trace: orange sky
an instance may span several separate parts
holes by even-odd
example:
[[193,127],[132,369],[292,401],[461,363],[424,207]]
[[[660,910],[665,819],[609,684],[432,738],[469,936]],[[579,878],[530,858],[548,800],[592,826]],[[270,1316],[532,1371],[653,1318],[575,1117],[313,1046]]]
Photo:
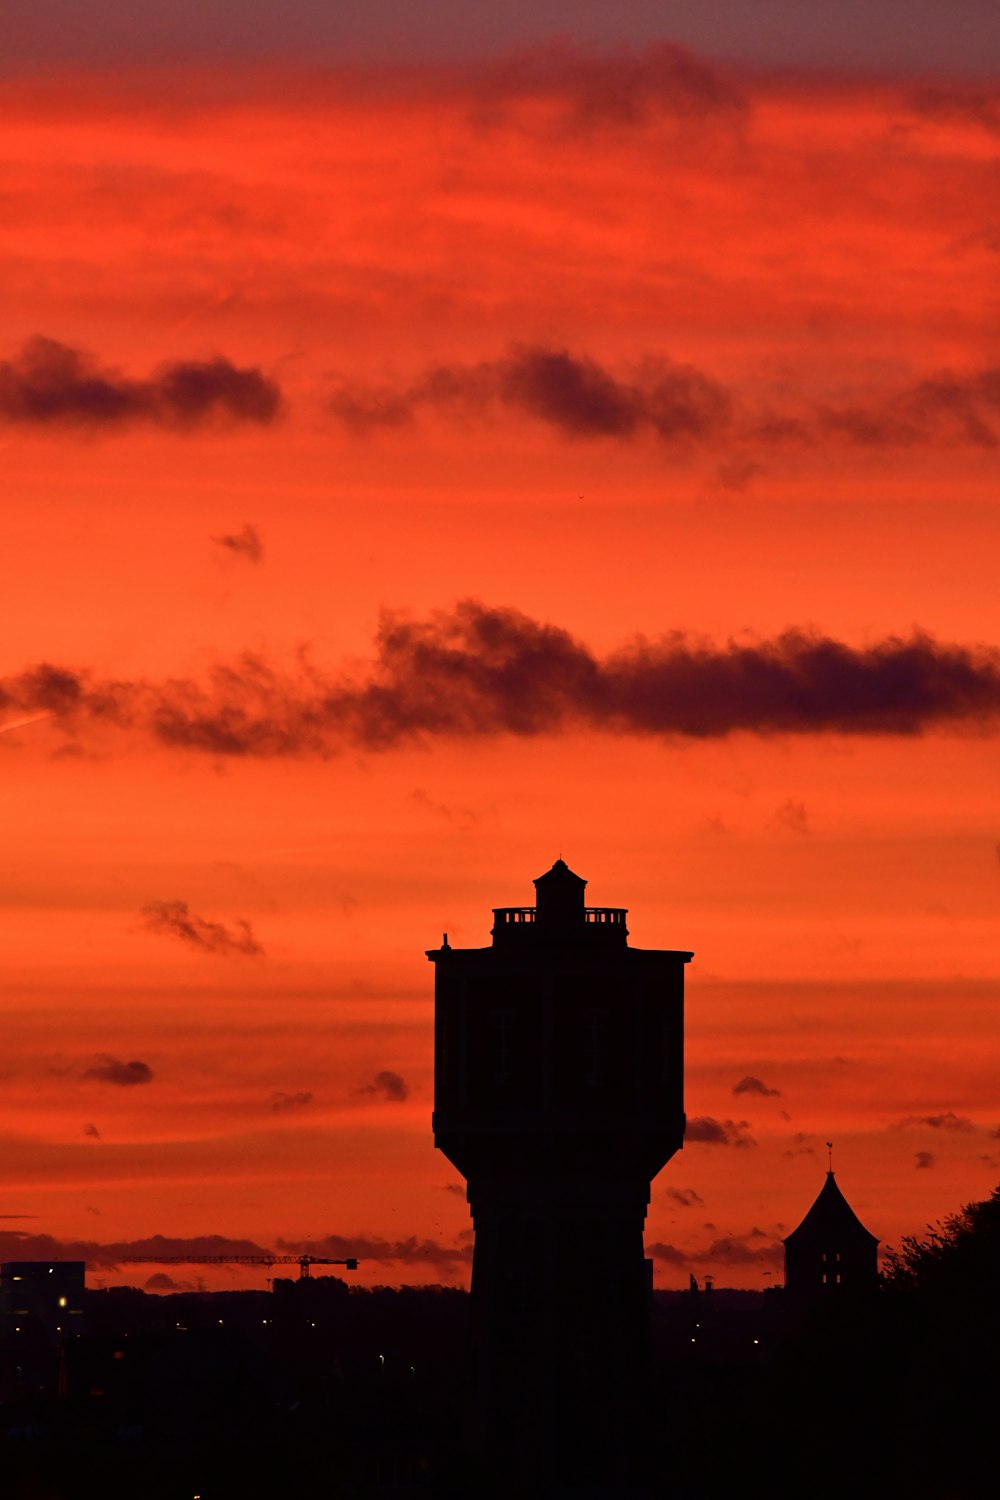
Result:
[[[430,1136],[432,975],[424,948],[488,942],[491,906],[529,901],[532,881],[562,852],[598,904],[627,905],[635,944],[689,949],[687,1111],[722,1128],[688,1145],[655,1183],[648,1227],[662,1286],[708,1271],[727,1283],[761,1287],[779,1270],[772,1247],[818,1192],[831,1137],[842,1188],[885,1243],[992,1189],[999,1175],[996,750],[996,491],[1000,409],[996,89],[952,81],[753,75],[654,52],[633,67],[565,46],[506,69],[146,71],[8,80],[0,171],[0,281],[8,294],[0,372],[4,633],[0,662],[4,837],[0,859],[6,1256],[19,1253],[13,1233],[109,1247],[157,1234],[366,1252],[363,1281],[460,1278],[467,1272],[468,1210]],[[929,637],[896,719],[858,724],[834,676],[776,725],[750,678],[717,684],[741,647],[792,673],[812,671],[781,638],[790,629],[840,644],[864,670],[899,670],[901,642]],[[504,621],[519,642],[499,681],[468,621]],[[563,682],[570,653],[591,666],[617,706]],[[72,672],[81,700],[29,671],[42,662]],[[385,611],[403,623],[404,657],[386,655]],[[540,626],[559,660],[544,680],[534,657]],[[692,735],[686,693],[722,723]],[[677,631],[696,658],[678,688]]]

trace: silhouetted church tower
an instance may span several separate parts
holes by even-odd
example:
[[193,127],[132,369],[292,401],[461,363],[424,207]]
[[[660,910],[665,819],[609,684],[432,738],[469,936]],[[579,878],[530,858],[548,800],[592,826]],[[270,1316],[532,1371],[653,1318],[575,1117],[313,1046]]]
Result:
[[878,1284],[877,1255],[878,1239],[861,1223],[839,1188],[831,1168],[817,1198],[798,1227],[785,1240],[785,1287],[790,1295],[804,1300],[872,1292]]
[[642,1235],[652,1179],[683,1143],[683,979],[690,952],[629,948],[625,909],[585,907],[585,882],[561,860],[536,881],[536,906],[495,909],[491,948],[442,948],[427,953],[436,966],[435,1142],[466,1178],[476,1234],[472,1282],[470,1395],[478,1445],[502,1468],[525,1481],[625,1483],[642,1435],[648,1350],[648,1299]]

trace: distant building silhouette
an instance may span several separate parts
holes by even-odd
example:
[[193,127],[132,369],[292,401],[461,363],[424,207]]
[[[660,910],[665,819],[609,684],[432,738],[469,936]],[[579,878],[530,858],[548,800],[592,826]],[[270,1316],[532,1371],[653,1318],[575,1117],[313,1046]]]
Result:
[[785,1239],[785,1284],[787,1293],[796,1298],[809,1299],[870,1292],[878,1285],[877,1239],[860,1221],[837,1185],[833,1171],[828,1170],[823,1188],[800,1224]]
[[491,948],[429,950],[436,967],[435,1143],[466,1178],[476,1233],[472,1283],[470,1396],[476,1444],[500,1469],[522,1482],[627,1485],[642,1437],[648,1359],[649,1295],[642,1235],[652,1179],[683,1143],[683,979],[690,952],[629,948],[625,909],[585,907],[585,882],[561,860],[536,881],[536,906],[495,909]]
[[82,1261],[47,1260],[7,1262],[0,1265],[0,1334],[24,1331],[31,1325],[38,1326],[54,1342],[61,1334],[75,1334],[82,1331],[86,1264]]
[[26,1394],[50,1394],[63,1387],[65,1372],[63,1358],[66,1341],[84,1332],[85,1263],[81,1261],[48,1260],[7,1262],[0,1265],[0,1403]]

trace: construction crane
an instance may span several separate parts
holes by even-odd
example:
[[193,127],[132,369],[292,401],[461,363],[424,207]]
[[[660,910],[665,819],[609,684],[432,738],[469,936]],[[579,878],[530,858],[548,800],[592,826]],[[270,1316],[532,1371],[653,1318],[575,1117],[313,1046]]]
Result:
[[311,1267],[315,1265],[342,1265],[348,1270],[357,1270],[359,1260],[354,1257],[339,1259],[317,1256],[309,1254],[293,1255],[257,1255],[189,1255],[167,1256],[125,1256],[120,1258],[127,1264],[255,1264],[268,1266],[297,1264],[300,1269],[300,1279],[308,1279],[311,1274]]

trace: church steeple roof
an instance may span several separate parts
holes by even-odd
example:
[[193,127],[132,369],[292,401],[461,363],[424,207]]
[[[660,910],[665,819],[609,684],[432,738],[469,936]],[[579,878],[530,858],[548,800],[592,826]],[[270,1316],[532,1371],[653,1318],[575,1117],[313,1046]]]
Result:
[[829,1169],[821,1191],[801,1222],[784,1240],[785,1246],[815,1242],[852,1241],[878,1245],[878,1239],[864,1226],[847,1201],[836,1182],[833,1171]]

